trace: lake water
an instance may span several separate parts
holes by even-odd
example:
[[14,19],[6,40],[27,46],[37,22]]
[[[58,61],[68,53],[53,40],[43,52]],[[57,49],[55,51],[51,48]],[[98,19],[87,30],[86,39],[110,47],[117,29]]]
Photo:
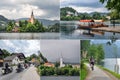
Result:
[[0,39],[59,39],[60,38],[60,34],[58,33],[49,33],[45,32],[47,33],[0,33]]
[[[114,71],[114,67],[116,63],[116,59],[114,58],[106,58],[104,61],[104,67],[110,70]],[[120,73],[120,58],[117,59],[117,60],[119,67],[119,75]]]
[[[120,38],[120,34],[118,33],[113,34],[112,32],[105,32],[104,35],[97,34],[91,35],[86,35],[82,33],[88,33],[88,31],[86,30],[78,30],[77,28],[80,23],[81,22],[75,21],[61,21],[60,25],[61,27],[60,31],[61,35],[61,39],[109,39],[114,37],[115,38]],[[109,25],[111,28],[112,24],[109,23],[111,22],[105,22],[105,24]],[[120,24],[116,24],[116,26],[120,26]]]
[[80,80],[80,77],[78,76],[56,76],[58,77],[52,76],[42,76],[41,75],[40,80]]

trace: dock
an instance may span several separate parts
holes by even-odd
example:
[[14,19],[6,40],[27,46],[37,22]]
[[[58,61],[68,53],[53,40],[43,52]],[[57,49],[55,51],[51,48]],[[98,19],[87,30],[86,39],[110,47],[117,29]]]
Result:
[[92,31],[100,31],[107,32],[120,33],[120,26],[115,26],[117,27],[101,27],[95,28],[91,28]]

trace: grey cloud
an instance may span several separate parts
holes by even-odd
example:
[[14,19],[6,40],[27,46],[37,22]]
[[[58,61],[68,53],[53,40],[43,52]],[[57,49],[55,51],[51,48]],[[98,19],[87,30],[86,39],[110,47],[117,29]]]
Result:
[[80,41],[78,40],[42,40],[41,43],[41,51],[45,57],[47,57],[48,60],[52,62],[59,61],[60,58],[63,57],[63,59],[65,62],[78,63],[79,63],[80,59]]
[[41,9],[46,12],[46,15],[41,16],[41,18],[48,18],[57,17],[59,19],[60,18],[59,11],[60,13],[59,9],[60,5],[59,0],[43,0],[45,1],[41,0],[28,0],[24,1],[26,0],[17,1],[17,0],[13,3],[9,0],[10,1],[6,0],[4,0],[0,2],[0,10],[3,9],[9,10],[13,9],[17,9],[15,10],[20,11],[20,7],[18,6],[25,4],[29,4],[35,6],[36,6],[40,9]]

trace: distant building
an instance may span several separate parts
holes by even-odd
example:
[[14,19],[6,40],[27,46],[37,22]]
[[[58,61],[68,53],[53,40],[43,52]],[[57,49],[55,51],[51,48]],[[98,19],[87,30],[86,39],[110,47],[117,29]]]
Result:
[[52,63],[48,62],[43,64],[45,65],[44,66],[50,67],[54,67],[56,66]]
[[33,11],[32,11],[30,19],[27,21],[29,22],[33,24],[34,24],[35,20]]
[[4,53],[0,48],[0,67],[4,66],[3,65],[3,60],[4,62],[3,57]]
[[17,55],[11,55],[13,56],[9,56],[4,59],[4,66],[7,62],[9,65],[18,65],[20,62],[20,60]]
[[60,67],[64,67],[65,65],[63,62],[63,60],[64,59],[60,58]]
[[73,13],[74,12],[67,11],[67,16],[66,14],[67,17],[72,16],[78,16],[78,13],[77,12]]

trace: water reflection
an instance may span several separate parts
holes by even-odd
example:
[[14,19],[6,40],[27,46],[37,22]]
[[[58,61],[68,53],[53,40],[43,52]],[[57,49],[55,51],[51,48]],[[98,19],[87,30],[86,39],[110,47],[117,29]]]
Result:
[[[79,30],[81,29],[78,30],[77,28],[80,23],[81,22],[75,21],[61,21],[60,25],[61,27],[60,32],[61,30],[61,39],[110,39],[112,37],[116,38],[120,38],[120,34],[119,33],[105,32],[103,33],[105,34],[98,33],[93,34],[95,33],[92,34],[87,34],[88,32],[88,30]],[[111,27],[113,25],[109,23],[111,22],[106,22],[104,23],[110,26],[108,27]],[[120,24],[116,24],[116,26],[120,26]]]

